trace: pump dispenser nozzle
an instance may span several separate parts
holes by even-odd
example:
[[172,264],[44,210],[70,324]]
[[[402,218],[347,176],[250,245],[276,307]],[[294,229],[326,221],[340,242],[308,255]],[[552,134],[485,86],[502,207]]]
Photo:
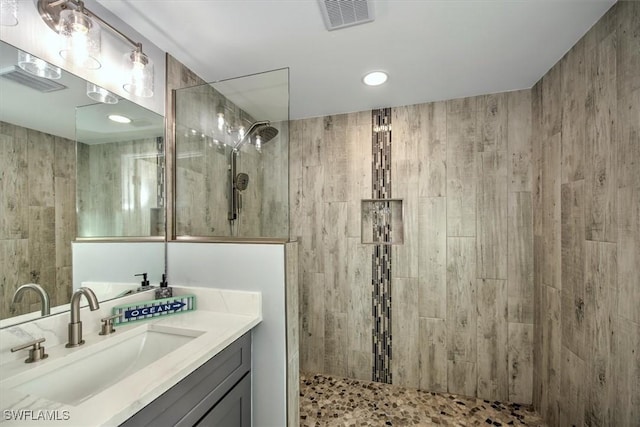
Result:
[[150,289],[150,284],[147,278],[148,273],[144,272],[146,273],[135,274],[134,276],[142,276],[143,278],[141,282],[141,286],[137,289],[138,292],[143,291]]
[[162,279],[160,283],[160,287],[156,289],[155,294],[156,299],[169,298],[173,296],[172,288],[168,286],[168,283],[167,283],[165,274],[162,274]]

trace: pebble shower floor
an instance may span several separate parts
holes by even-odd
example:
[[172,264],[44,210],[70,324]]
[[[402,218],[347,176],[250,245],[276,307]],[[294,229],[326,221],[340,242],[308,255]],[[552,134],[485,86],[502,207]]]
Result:
[[442,393],[434,393],[380,383],[313,374],[302,373],[300,384],[300,427],[324,426],[322,427],[354,426],[480,426],[546,426],[530,406],[471,398]]

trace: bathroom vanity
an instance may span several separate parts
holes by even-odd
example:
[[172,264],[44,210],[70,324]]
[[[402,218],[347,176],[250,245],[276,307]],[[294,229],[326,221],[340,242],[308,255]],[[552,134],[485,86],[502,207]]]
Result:
[[[115,304],[123,304],[123,299],[100,304],[100,310],[81,309],[85,344],[75,348],[65,348],[69,314],[56,315],[0,330],[0,409],[3,415],[0,425],[42,425],[43,418],[68,420],[67,425],[116,426],[170,425],[251,426],[251,330],[262,321],[261,293],[214,289],[174,287],[174,294],[196,294],[197,310],[118,325],[114,334],[99,336],[100,319],[110,315]],[[9,348],[37,338],[45,338],[44,346],[48,357],[36,363],[24,363],[27,351],[9,352]],[[148,295],[134,294],[125,303],[148,300]]]
[[162,425],[189,426],[251,427],[251,333],[246,333],[219,353],[126,421],[120,426],[127,427],[156,426]]

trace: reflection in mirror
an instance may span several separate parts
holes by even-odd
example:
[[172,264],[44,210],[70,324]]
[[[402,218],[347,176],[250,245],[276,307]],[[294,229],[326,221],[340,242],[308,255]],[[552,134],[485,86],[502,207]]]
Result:
[[117,104],[95,104],[77,108],[77,121],[78,237],[123,237],[164,236],[164,155],[163,118],[155,113],[121,99]]
[[[30,79],[30,75],[17,74],[18,50],[0,41],[0,327],[16,324],[32,314],[39,316],[42,309],[38,292],[25,291],[17,304],[11,304],[13,295],[21,285],[32,283],[40,285],[49,295],[52,315],[68,306],[74,283],[72,243],[78,237],[77,225],[85,226],[85,217],[76,218],[76,176],[84,183],[77,191],[85,196],[77,206],[83,207],[86,200],[100,198],[92,196],[90,192],[100,192],[117,185],[120,197],[131,187],[136,189],[127,195],[131,207],[148,210],[146,222],[125,236],[162,235],[163,215],[152,210],[162,207],[157,197],[158,168],[163,168],[164,158],[158,151],[162,134],[162,118],[128,101],[120,100],[117,105],[125,108],[126,114],[135,119],[127,132],[119,131],[114,138],[110,129],[97,123],[96,119],[78,124],[78,132],[88,144],[79,144],[79,152],[89,156],[89,164],[76,160],[76,107],[79,111],[100,110],[94,100],[87,98],[87,82],[62,70],[60,80]],[[157,277],[164,271],[164,251],[153,248],[155,259],[140,267],[136,260],[126,269],[106,258],[99,261],[112,272],[122,268],[121,277],[130,278],[129,285],[135,286],[137,279],[132,276],[144,270]],[[94,223],[105,224],[118,223],[127,225],[97,231],[102,237],[111,231],[132,230],[134,221],[107,218],[118,215],[115,208],[108,208],[103,198],[100,218],[94,213]],[[112,279],[85,269],[81,281],[105,282]],[[94,178],[95,187],[85,185],[92,180],[93,167],[104,174],[101,187]],[[128,160],[123,167],[109,160],[117,155]],[[149,193],[147,205],[135,198],[144,191]],[[95,154],[92,162],[90,149],[102,145],[102,155]],[[151,176],[151,169],[155,173],[147,185],[130,185]],[[99,161],[101,155],[111,166],[101,165]],[[55,87],[48,91],[37,90],[45,85]],[[135,209],[128,209],[130,215],[136,215]],[[137,148],[136,141],[145,141]],[[105,299],[114,296],[103,293]],[[113,144],[113,149],[105,148]]]
[[288,155],[289,81],[288,68],[176,90],[176,209],[175,216],[177,237],[192,237],[288,238]]

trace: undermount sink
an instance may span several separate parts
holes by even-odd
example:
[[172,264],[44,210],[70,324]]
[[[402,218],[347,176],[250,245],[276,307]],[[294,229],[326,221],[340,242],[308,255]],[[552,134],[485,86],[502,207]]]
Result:
[[175,329],[165,330],[149,327],[142,328],[134,334],[111,344],[97,348],[87,348],[87,354],[65,365],[47,371],[27,381],[12,387],[14,390],[62,403],[76,405],[115,384],[126,377],[146,367],[153,362],[186,344],[203,332],[186,329]]

